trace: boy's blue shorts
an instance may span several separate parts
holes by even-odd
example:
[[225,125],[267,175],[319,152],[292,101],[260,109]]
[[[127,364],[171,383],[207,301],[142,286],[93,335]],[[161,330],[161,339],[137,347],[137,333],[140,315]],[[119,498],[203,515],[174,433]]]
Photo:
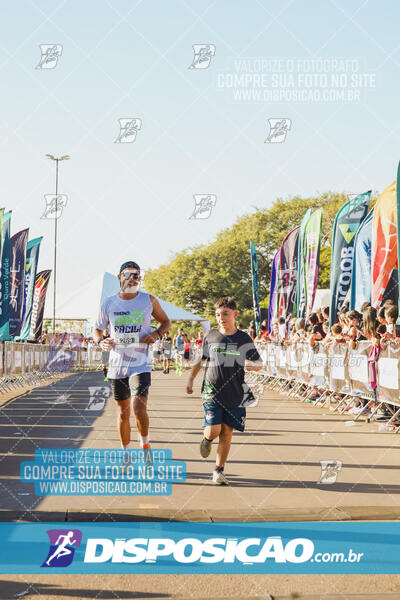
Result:
[[223,423],[239,431],[243,432],[245,428],[246,412],[246,407],[227,407],[217,400],[207,401],[203,402],[204,416],[203,427],[211,425],[218,425]]

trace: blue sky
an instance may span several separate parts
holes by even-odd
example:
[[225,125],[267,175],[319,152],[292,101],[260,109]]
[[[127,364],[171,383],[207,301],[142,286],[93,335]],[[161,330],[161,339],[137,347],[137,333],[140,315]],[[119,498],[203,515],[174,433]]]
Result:
[[[269,207],[277,196],[310,195],[329,190],[356,193],[371,189],[380,191],[393,180],[400,156],[398,114],[400,51],[398,35],[399,3],[355,0],[274,2],[261,0],[200,2],[189,1],[73,1],[4,3],[0,49],[0,67],[3,89],[0,116],[3,206],[13,210],[12,233],[29,226],[31,238],[44,235],[38,268],[52,268],[54,221],[40,219],[44,208],[44,194],[54,193],[54,164],[43,157],[46,153],[71,155],[71,161],[60,164],[60,192],[68,195],[68,204],[59,223],[57,296],[61,305],[104,270],[115,272],[124,260],[135,259],[144,269],[160,265],[182,248],[212,241],[217,233],[254,207]],[[330,82],[333,61],[353,61],[354,69],[346,72],[346,82],[342,87],[346,100],[295,101],[292,95],[281,101],[234,96],[234,90],[217,85],[229,77],[255,69],[262,62],[267,90],[278,71],[286,77],[292,64],[297,90],[323,94],[321,75],[312,89],[303,87],[305,71],[324,59],[323,73]],[[214,193],[218,200],[209,219],[189,220],[194,205],[193,194]],[[116,144],[120,118],[139,118],[143,123],[134,143]],[[36,69],[40,56],[39,44],[60,44],[64,48],[55,69]],[[271,118],[289,118],[292,125],[284,143],[265,143]],[[216,50],[207,69],[188,69],[193,59],[193,44],[214,44]],[[364,77],[365,88],[350,87],[352,75]],[[352,89],[360,93],[359,99],[348,101]],[[257,89],[251,80],[247,90]],[[91,300],[82,298],[84,308]]]

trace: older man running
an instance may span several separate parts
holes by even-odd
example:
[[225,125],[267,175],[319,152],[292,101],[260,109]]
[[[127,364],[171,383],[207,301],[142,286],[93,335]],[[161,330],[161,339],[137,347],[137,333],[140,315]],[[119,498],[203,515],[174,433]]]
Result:
[[[136,262],[129,261],[122,264],[118,277],[121,289],[119,293],[109,297],[102,303],[93,334],[93,339],[106,351],[110,351],[108,375],[118,408],[118,431],[123,449],[128,449],[131,435],[130,418],[132,396],[133,411],[140,440],[140,444],[143,449],[149,449],[149,419],[147,411],[147,400],[149,388],[151,384],[151,361],[149,347],[169,329],[170,321],[155,297],[138,289],[141,278],[140,268]],[[161,326],[155,331],[151,333],[151,320],[152,316]],[[110,337],[103,338],[103,330],[110,330]]]

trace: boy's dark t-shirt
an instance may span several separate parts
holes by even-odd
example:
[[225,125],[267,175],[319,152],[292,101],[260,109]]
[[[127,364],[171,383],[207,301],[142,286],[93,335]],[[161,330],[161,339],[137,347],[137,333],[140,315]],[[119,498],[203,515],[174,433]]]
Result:
[[232,335],[227,336],[222,334],[214,328],[205,335],[202,347],[202,358],[207,360],[202,388],[202,398],[204,402],[216,400],[227,408],[239,406],[251,393],[250,389],[244,382],[244,372],[245,360],[255,361],[262,360],[251,338],[246,332],[238,330]]

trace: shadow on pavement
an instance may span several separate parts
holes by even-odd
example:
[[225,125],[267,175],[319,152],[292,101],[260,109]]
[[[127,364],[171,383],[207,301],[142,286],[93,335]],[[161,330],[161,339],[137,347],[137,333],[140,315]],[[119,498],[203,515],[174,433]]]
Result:
[[31,598],[36,596],[51,595],[57,597],[61,597],[111,599],[115,600],[116,598],[128,600],[133,599],[171,598],[171,594],[165,594],[157,592],[153,593],[149,593],[137,591],[124,591],[116,589],[103,589],[105,588],[93,589],[67,588],[53,584],[49,584],[34,582],[30,583],[13,581],[5,581],[0,580],[0,599],[23,598]]

